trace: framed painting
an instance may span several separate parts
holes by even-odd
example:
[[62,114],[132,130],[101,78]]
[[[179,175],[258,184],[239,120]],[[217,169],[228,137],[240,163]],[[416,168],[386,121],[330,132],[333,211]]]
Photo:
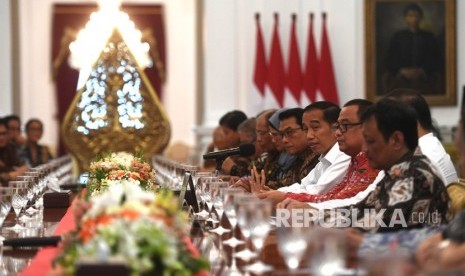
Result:
[[454,0],[365,0],[366,52],[366,98],[375,101],[395,88],[408,88],[420,91],[431,106],[455,105],[457,101],[456,96],[456,4]]

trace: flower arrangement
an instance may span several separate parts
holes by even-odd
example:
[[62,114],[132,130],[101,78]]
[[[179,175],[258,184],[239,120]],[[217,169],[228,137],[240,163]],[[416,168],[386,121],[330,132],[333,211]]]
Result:
[[145,190],[154,190],[157,186],[154,181],[155,177],[155,172],[147,162],[143,158],[142,154],[133,155],[125,152],[119,152],[115,153],[108,153],[98,157],[95,161],[90,164],[89,181],[87,185],[87,195],[92,196],[98,194],[116,184],[136,184],[141,186]]
[[130,267],[133,275],[191,275],[200,273],[208,268],[208,262],[201,257],[188,238],[188,227],[186,215],[179,208],[176,200],[170,192],[162,190],[156,195],[152,192],[145,191],[135,183],[126,183],[122,185],[109,185],[108,190],[90,198],[90,207],[82,217],[79,228],[70,236],[65,244],[61,255],[56,259],[56,263],[63,267],[65,274],[70,275],[74,274],[77,263],[83,257],[97,259],[105,261],[111,258],[123,259]]

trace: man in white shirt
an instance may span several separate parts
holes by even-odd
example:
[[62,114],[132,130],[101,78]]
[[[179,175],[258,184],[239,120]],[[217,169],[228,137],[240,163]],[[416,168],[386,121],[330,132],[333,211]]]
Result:
[[328,191],[342,180],[348,167],[351,157],[340,151],[334,133],[333,125],[336,123],[339,115],[340,109],[336,104],[325,101],[319,101],[311,104],[304,109],[304,113],[302,119],[303,130],[307,132],[307,137],[310,147],[315,154],[320,154],[320,161],[310,173],[302,179],[301,183],[296,183],[290,186],[281,188],[275,191],[264,191],[263,187],[265,187],[266,180],[263,170],[260,175],[257,171],[253,171],[250,180],[254,192],[258,193],[258,198],[267,199],[276,204],[284,200],[286,192],[319,194]]
[[438,138],[432,133],[433,128],[431,114],[429,107],[425,99],[418,91],[410,89],[395,89],[389,93],[386,97],[395,100],[403,102],[412,107],[416,111],[418,120],[417,128],[419,140],[418,141],[418,146],[423,154],[434,164],[440,173],[446,186],[453,182],[457,182],[458,179],[454,164],[453,164],[449,155],[445,150]]

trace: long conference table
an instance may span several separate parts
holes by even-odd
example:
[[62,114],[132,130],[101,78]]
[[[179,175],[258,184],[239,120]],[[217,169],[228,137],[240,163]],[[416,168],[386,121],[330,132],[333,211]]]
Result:
[[[59,252],[59,247],[53,246],[38,248],[39,247],[20,248],[4,247],[3,254],[3,271],[7,273],[6,275],[21,275],[26,276],[49,275],[52,269],[52,262]],[[44,208],[43,213],[43,230],[42,228],[38,236],[59,236],[75,229],[75,224],[72,211],[72,206],[65,208]],[[272,231],[266,241],[261,256],[262,261],[273,266],[273,271],[262,275],[288,275],[290,271],[287,271],[283,260],[276,245],[276,238]],[[15,215],[12,210],[3,224],[1,234],[5,239],[20,237],[15,233],[5,229],[15,224]],[[211,270],[210,275],[224,275],[225,270],[231,263],[232,250],[226,246],[223,246],[223,253],[227,260],[220,268],[216,267]],[[229,238],[232,234],[225,234],[220,236],[216,234],[208,234],[215,239],[216,244]],[[198,234],[201,229],[192,228],[192,239],[198,238]],[[240,270],[246,263],[239,260],[236,263]],[[229,229],[229,225],[223,221],[223,226]],[[210,259],[215,259],[214,254],[206,257]],[[296,273],[295,275],[308,275],[308,273]],[[235,250],[241,250],[240,246]]]
[[[52,269],[52,261],[59,251],[58,247],[49,247],[39,248],[33,247],[25,248],[17,247],[19,248],[3,247],[3,262],[4,268],[9,273],[6,275],[14,275],[18,273],[21,275],[46,275]],[[73,230],[75,226],[71,208],[45,208],[43,211],[43,228],[38,232],[39,236],[58,236]],[[15,238],[19,235],[5,228],[15,225],[15,214],[10,212],[2,227],[2,236],[6,238]]]

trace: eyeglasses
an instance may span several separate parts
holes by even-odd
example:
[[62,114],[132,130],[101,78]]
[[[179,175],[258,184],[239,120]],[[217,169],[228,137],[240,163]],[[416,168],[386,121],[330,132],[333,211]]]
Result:
[[342,133],[346,133],[348,129],[349,128],[355,126],[363,124],[360,122],[357,123],[336,123],[333,125],[333,129],[335,130],[339,129],[341,132]]
[[273,131],[275,132],[270,131],[269,134],[274,138],[282,138],[282,134],[278,131]]
[[296,131],[301,130],[303,129],[301,127],[297,127],[295,128],[289,128],[283,131],[282,131],[278,133],[282,136],[280,137],[289,137],[293,135]]
[[261,136],[270,135],[270,132],[268,131],[256,130],[256,134],[257,136]]

